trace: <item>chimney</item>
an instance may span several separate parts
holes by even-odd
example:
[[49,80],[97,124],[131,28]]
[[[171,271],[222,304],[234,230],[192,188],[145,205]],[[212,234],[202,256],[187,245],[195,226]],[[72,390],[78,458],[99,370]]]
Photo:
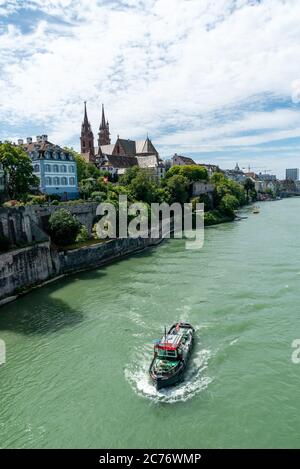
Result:
[[32,137],[27,137],[26,141],[27,139],[27,144],[31,144],[32,142]]
[[48,135],[45,134],[41,136],[43,142],[47,142],[48,138]]
[[23,139],[18,139],[18,145],[23,145]]

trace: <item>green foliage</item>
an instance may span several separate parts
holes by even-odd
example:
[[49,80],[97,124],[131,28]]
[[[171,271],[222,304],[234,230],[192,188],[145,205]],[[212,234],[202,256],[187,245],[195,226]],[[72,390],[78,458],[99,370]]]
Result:
[[234,216],[234,211],[238,209],[239,205],[239,201],[238,200],[235,196],[230,194],[227,194],[223,196],[223,197],[220,204],[220,210],[228,216],[233,218]]
[[10,246],[10,240],[5,236],[1,234],[0,235],[0,252],[7,252],[9,250]]
[[133,167],[127,169],[124,174],[119,177],[119,183],[125,186],[129,186],[134,178],[140,173],[141,173],[141,169],[137,166],[133,166]]
[[20,199],[31,191],[39,186],[39,181],[38,177],[34,175],[31,160],[27,154],[23,151],[21,147],[14,145],[10,142],[0,143],[0,163],[2,166],[4,172],[5,190],[11,199]]
[[79,232],[76,238],[76,242],[84,242],[88,240],[89,239],[89,235],[87,227],[85,225],[81,225]]
[[100,202],[105,200],[107,196],[106,192],[100,191],[96,191],[91,193],[91,197],[93,201]]
[[174,174],[174,175],[166,179],[166,188],[170,194],[170,201],[171,203],[175,202],[184,203],[188,200],[189,195],[188,191],[189,185],[189,180],[185,177],[180,174]]
[[53,200],[51,203],[51,205],[55,205],[56,206],[60,204],[61,203],[57,200]]
[[131,181],[130,186],[130,191],[132,195],[133,199],[145,202],[149,204],[156,201],[156,192],[157,186],[149,174],[145,171],[139,170],[136,175]]
[[46,203],[47,201],[47,199],[45,195],[29,195],[28,198],[27,205],[42,205]]
[[231,218],[226,216],[227,215],[222,214],[217,210],[211,210],[213,211],[205,212],[204,215],[204,222],[205,226],[209,226],[218,224],[223,223],[229,221],[231,221]]
[[206,168],[203,167],[198,165],[184,165],[182,166],[178,165],[174,165],[167,171],[166,176],[167,179],[175,175],[181,175],[185,177],[191,182],[201,181],[203,180],[207,181],[208,179],[208,174]]
[[[253,180],[249,178],[246,178],[243,185],[244,185],[244,189],[246,192],[247,203],[248,201],[249,203],[249,194],[254,193],[255,189],[255,184]],[[251,197],[252,199],[252,196]]]
[[79,220],[71,214],[71,212],[65,209],[59,209],[52,214],[49,220],[49,232],[52,240],[57,244],[62,246],[74,243],[79,232],[81,227]]

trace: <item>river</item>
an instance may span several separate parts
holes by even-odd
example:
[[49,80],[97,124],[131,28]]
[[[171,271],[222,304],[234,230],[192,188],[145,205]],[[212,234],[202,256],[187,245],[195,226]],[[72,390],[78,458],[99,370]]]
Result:
[[[247,219],[206,229],[204,247],[200,250],[186,250],[183,240],[169,240],[157,247],[97,270],[81,273],[45,286],[0,309],[0,338],[6,342],[7,360],[0,368],[0,447],[79,448],[159,448],[300,447],[300,364],[292,364],[292,341],[300,337],[300,317],[299,300],[300,268],[299,255],[300,241],[299,198],[261,204],[261,214],[255,215],[248,209],[243,212]],[[177,387],[157,392],[148,381],[147,370],[152,356],[153,340],[162,335],[164,324],[168,326],[180,319],[190,321],[197,330],[197,341],[185,381]]]

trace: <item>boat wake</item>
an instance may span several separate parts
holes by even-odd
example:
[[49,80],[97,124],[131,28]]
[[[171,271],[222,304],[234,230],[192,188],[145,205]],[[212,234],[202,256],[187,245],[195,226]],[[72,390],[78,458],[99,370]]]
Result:
[[139,360],[134,360],[134,363],[139,363],[139,367],[133,364],[125,369],[125,377],[137,394],[143,396],[156,402],[175,403],[181,401],[186,401],[192,398],[197,394],[206,389],[213,379],[205,375],[205,371],[208,365],[208,362],[211,356],[211,351],[203,349],[198,351],[194,350],[192,358],[191,358],[187,369],[185,373],[183,382],[175,386],[158,390],[150,381],[148,370],[150,357],[153,349],[149,347],[144,356],[141,364],[139,353]]

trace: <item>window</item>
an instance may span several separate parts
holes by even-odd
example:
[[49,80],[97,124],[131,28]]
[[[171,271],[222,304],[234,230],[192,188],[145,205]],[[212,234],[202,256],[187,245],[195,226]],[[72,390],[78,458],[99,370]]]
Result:
[[52,184],[52,178],[50,177],[46,177],[46,186],[51,186]]
[[75,178],[73,177],[72,176],[69,180],[70,185],[74,186],[75,184]]
[[40,170],[40,168],[38,164],[37,164],[35,165],[34,166],[34,172],[39,172]]
[[67,168],[66,165],[62,165],[61,168],[62,172],[65,173],[67,172]]
[[61,180],[61,185],[65,186],[68,185],[67,180],[67,178],[66,177],[62,177]]
[[59,172],[59,168],[57,164],[56,163],[53,167],[53,172],[57,172],[55,173]]
[[59,186],[59,178],[57,177],[55,177],[53,181],[55,183],[53,184],[57,186],[58,184]]
[[75,171],[75,167],[72,165],[70,168],[71,172],[74,173]]
[[83,141],[83,147],[85,147],[85,141]]
[[51,165],[47,164],[46,165],[45,169],[46,171],[47,172],[51,172]]

